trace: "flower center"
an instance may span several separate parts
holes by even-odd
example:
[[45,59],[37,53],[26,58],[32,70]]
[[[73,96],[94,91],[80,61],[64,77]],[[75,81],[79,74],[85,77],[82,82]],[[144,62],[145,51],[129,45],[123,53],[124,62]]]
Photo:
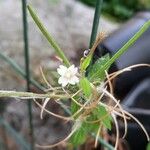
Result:
[[65,77],[68,79],[70,79],[72,76],[71,72],[66,72]]

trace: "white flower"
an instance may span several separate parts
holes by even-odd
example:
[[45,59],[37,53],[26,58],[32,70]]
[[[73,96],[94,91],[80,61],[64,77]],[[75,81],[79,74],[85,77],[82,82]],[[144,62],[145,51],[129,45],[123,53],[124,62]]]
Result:
[[60,65],[58,69],[57,70],[57,71],[60,76],[59,81],[58,79],[58,83],[62,85],[64,88],[67,84],[71,84],[74,85],[79,82],[79,78],[76,76],[78,72],[78,68],[73,65],[72,65],[68,68],[62,65]]

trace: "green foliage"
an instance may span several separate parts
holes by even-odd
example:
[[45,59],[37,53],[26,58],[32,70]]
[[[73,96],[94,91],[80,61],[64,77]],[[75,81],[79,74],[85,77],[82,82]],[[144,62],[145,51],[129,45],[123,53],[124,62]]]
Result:
[[76,104],[76,103],[72,101],[71,104],[71,114],[73,114],[77,112],[79,110],[80,106]]
[[90,63],[92,58],[92,55],[88,55],[86,58],[82,58],[81,60],[80,67],[82,73],[86,70]]
[[91,96],[92,89],[90,83],[87,78],[83,77],[85,78],[80,79],[80,87],[82,90],[85,96],[85,97],[89,98],[90,94]]
[[[118,20],[125,20],[132,16],[135,13],[141,10],[145,10],[150,9],[150,0],[103,0],[103,11],[105,14],[109,14],[116,18]],[[96,2],[96,0],[79,0],[85,3],[90,6],[95,6]]]
[[86,141],[87,138],[90,133],[94,133],[96,134],[100,126],[100,125],[104,125],[107,129],[111,130],[112,118],[111,116],[103,106],[97,106],[99,107],[95,107],[97,108],[93,110],[92,115],[90,115],[87,119],[87,121],[91,122],[89,121],[101,120],[95,123],[82,122],[82,123],[79,129],[77,129],[73,135],[72,135],[70,139],[70,143],[73,144],[74,147],[76,147],[82,144]]
[[99,123],[92,124],[90,123],[82,122],[82,123],[81,127],[77,130],[76,131],[71,137],[70,139],[70,143],[73,144],[74,147],[76,147],[82,144],[84,144],[87,138],[90,133],[97,133],[98,129],[100,125]]
[[[91,51],[87,57],[82,59],[80,65],[80,76],[79,74],[80,80],[79,87],[75,85],[74,87],[82,89],[82,92],[77,93],[77,95],[74,93],[80,89],[76,89],[78,90],[71,89],[71,86],[66,87],[66,89],[62,91],[62,88],[58,89],[58,91],[54,93],[56,94],[51,93],[45,94],[38,94],[23,92],[9,92],[1,93],[2,97],[9,95],[15,95],[15,97],[28,97],[46,98],[48,97],[54,99],[52,100],[57,100],[72,99],[71,104],[71,116],[72,114],[71,121],[73,116],[73,121],[74,125],[73,128],[73,132],[74,132],[70,139],[71,144],[75,147],[79,146],[85,142],[89,134],[95,133],[96,134],[98,130],[102,126],[110,130],[111,130],[112,120],[111,114],[109,112],[105,107],[100,105],[97,103],[98,99],[97,99],[100,95],[96,89],[97,89],[96,85],[95,85],[94,81],[101,81],[105,80],[106,76],[105,75],[105,71],[109,69],[109,68],[123,53],[127,51],[129,47],[133,45],[138,38],[148,29],[150,25],[150,21],[148,21],[148,22],[144,24],[140,30],[125,44],[117,53],[110,58],[109,55],[106,55],[95,62],[93,66],[90,66],[93,55],[93,51]],[[63,52],[59,47],[58,45],[51,36],[43,25],[38,17],[30,6],[28,6],[29,11],[33,19],[43,34],[52,46],[54,49],[56,53],[63,61],[66,66],[70,66],[70,63]],[[117,0],[113,0],[112,2],[111,0],[111,5],[117,7],[116,2],[120,2]],[[85,74],[88,67],[88,74],[86,78]],[[81,111],[77,113],[77,111],[82,107]],[[96,93],[91,95],[92,91]],[[73,93],[74,94],[76,95],[72,98]],[[119,11],[120,7],[118,7]],[[124,12],[126,11],[125,9]]]
[[[80,128],[79,127],[71,137],[70,139],[71,145],[72,143],[74,147],[78,146],[82,144],[86,141],[86,139],[90,133],[94,133],[96,134],[101,124],[105,126],[107,129],[111,130],[112,117],[110,115],[105,108],[106,107],[100,106],[96,107],[92,112],[92,116],[91,114],[87,119],[87,122],[82,122]],[[99,121],[94,123],[90,123],[90,121],[96,121],[94,120],[99,120]]]
[[95,123],[91,124],[92,123],[85,123],[84,121],[83,125],[85,132],[89,133],[87,134],[93,133],[97,133],[98,129],[100,125],[99,123]]
[[76,130],[76,132],[72,135],[70,139],[70,143],[75,147],[77,147],[85,142],[87,137],[87,132],[85,131],[83,126],[80,127],[80,128]]
[[148,143],[146,150],[150,150],[150,143]]
[[105,72],[101,73],[101,69],[105,63],[106,64],[109,60],[110,58],[109,54],[107,54],[101,58],[98,59],[89,69],[88,75],[88,79],[91,81],[97,80],[101,80],[101,81],[105,79]]
[[112,117],[111,116],[107,111],[105,107],[101,106],[98,106],[95,110],[94,108],[93,115],[96,116],[97,119],[103,119],[101,120],[103,124],[107,129],[111,130]]
[[[144,32],[148,29],[150,25],[150,21],[147,21],[135,35],[120,49],[119,49],[117,53],[115,54],[109,59],[108,56],[105,56],[103,60],[103,57],[101,60],[97,60],[101,63],[96,62],[94,65],[97,66],[96,69],[96,70],[93,68],[94,69],[90,69],[88,77],[90,81],[96,80],[99,76],[99,78],[103,78],[105,73],[105,70],[108,70],[111,65],[124,53],[130,48],[128,47],[131,47]],[[98,68],[99,65],[99,70]],[[93,71],[91,70],[95,70]]]

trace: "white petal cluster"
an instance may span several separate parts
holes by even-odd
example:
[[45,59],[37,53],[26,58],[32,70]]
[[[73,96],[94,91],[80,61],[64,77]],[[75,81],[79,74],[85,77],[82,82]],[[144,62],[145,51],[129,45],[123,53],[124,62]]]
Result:
[[57,71],[60,76],[59,81],[58,79],[58,83],[62,85],[62,87],[64,87],[68,84],[74,85],[79,82],[79,78],[77,77],[78,69],[78,68],[73,65],[71,65],[68,69],[66,66],[60,65],[58,69],[57,70]]

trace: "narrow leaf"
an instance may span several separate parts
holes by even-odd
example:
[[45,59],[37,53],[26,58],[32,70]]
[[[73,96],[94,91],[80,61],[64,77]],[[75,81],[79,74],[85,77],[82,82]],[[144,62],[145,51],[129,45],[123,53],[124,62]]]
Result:
[[102,73],[104,73],[106,69],[107,70],[118,58],[125,52],[136,42],[139,37],[140,39],[140,37],[150,26],[150,20],[148,21],[147,21],[135,35],[121,48],[117,53],[112,56],[110,60],[106,62],[104,66],[102,67],[101,72]]
[[72,101],[71,104],[71,113],[73,114],[77,112],[79,110],[80,106],[76,104],[76,103]]
[[106,54],[106,55],[98,59],[94,64],[95,65],[93,65],[89,68],[88,75],[88,79],[92,81],[95,80],[99,79],[102,80],[105,78],[105,73],[104,71],[102,75],[101,70],[101,68],[108,62],[110,58],[109,54]]
[[87,78],[82,78],[80,81],[80,87],[83,91],[83,92],[87,98],[91,95],[92,88],[91,87],[90,83]]
[[80,66],[81,72],[84,72],[86,70],[90,63],[92,58],[92,55],[88,55],[85,59],[82,60]]
[[60,48],[56,42],[48,32],[47,30],[42,23],[39,18],[34,11],[30,5],[27,6],[30,13],[34,21],[39,28],[40,30],[51,45],[54,49],[57,55],[62,59],[64,63],[67,67],[70,66],[70,63],[63,52]]

